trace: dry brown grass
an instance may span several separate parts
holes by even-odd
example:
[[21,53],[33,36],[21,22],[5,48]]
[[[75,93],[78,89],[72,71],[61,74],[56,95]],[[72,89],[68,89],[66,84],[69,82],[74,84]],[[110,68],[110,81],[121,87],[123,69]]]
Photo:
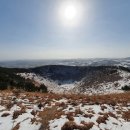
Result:
[[[68,104],[70,100],[70,103],[75,106],[80,102],[82,102],[86,104],[87,103],[91,103],[89,102],[96,104],[94,103],[101,104],[109,104],[114,106],[115,104],[120,103],[124,104],[124,105],[128,103],[129,102],[130,104],[130,92],[121,93],[115,94],[117,93],[112,94],[98,95],[92,95],[92,96],[81,94],[58,94],[44,93],[34,92],[36,93],[32,92],[27,92],[23,93],[25,94],[27,98],[38,97],[42,98],[44,100],[46,98],[52,99],[59,100],[63,98],[69,99],[68,100]],[[4,97],[6,97],[12,93],[11,91],[0,91],[3,96],[4,94]],[[32,100],[33,102],[33,99]]]
[[70,121],[74,121],[73,113],[68,113],[67,115],[67,119]]
[[17,89],[15,89],[11,92],[17,97],[20,95],[21,91]]
[[92,128],[94,124],[93,122],[83,122],[85,121],[81,122],[84,126],[81,128],[84,130],[88,130]]
[[19,118],[17,117],[20,115],[21,115],[23,114],[19,111],[14,111],[13,115],[13,119]]
[[108,115],[114,118],[117,118],[117,116],[111,112],[108,112]]
[[93,116],[93,114],[85,114],[84,117],[88,118],[92,118]]
[[125,104],[124,103],[124,101],[126,105],[127,102],[130,102],[130,92],[126,92],[126,93],[113,94],[103,95],[97,95],[89,96],[89,101],[94,103],[95,105],[95,103],[104,104],[108,104],[114,106],[119,103]]
[[19,118],[17,117],[20,115],[21,115],[26,112],[25,107],[21,108],[21,110],[17,110],[13,112],[13,119]]
[[80,103],[87,104],[98,104],[96,105],[100,104],[100,105],[104,104],[108,104],[114,106],[119,103],[124,104],[122,105],[126,105],[129,101],[130,103],[130,92],[126,92],[124,93],[114,94],[98,95],[91,95],[93,96],[85,95],[69,94],[64,95],[56,94],[51,95],[49,94],[45,94],[44,96],[45,98],[45,95],[50,98],[52,99],[56,99],[57,100],[63,98],[69,99],[68,100],[68,104],[70,104],[74,106],[76,106]]
[[26,113],[26,106],[21,106],[21,111],[20,109],[21,113]]
[[57,119],[61,117],[61,115],[64,115],[64,112],[62,110],[58,110],[58,107],[54,106],[51,108],[46,108],[42,111],[39,112],[39,116],[40,116],[42,120],[41,121],[42,125],[40,129],[43,130],[41,129],[45,130],[43,129],[48,129],[48,125],[50,120],[54,120],[56,117]]
[[78,125],[74,122],[72,121],[68,121],[70,122],[66,122],[62,127],[61,130],[75,130],[73,129],[82,130],[88,130],[93,127],[94,123],[90,122],[88,123],[84,122],[80,122],[82,123],[82,125]]
[[102,123],[106,124],[106,120],[108,119],[108,115],[106,114],[102,115],[104,116],[99,116],[97,120],[95,121],[99,124]]
[[124,111],[122,116],[124,120],[125,119],[126,121],[130,121],[130,110],[126,111]]
[[37,123],[37,119],[35,118],[31,118],[31,122],[33,125],[36,121]]
[[75,110],[75,115],[79,115],[78,114],[82,115],[83,113],[80,108],[79,108]]
[[77,126],[75,122],[71,121],[70,121],[68,122],[67,122],[62,126],[61,130],[72,130],[77,129]]
[[60,102],[56,102],[55,105],[56,106],[63,108],[61,109],[66,109],[67,108],[67,104],[63,102],[59,103]]
[[[67,103],[62,102],[62,103],[57,102],[54,104],[56,105],[51,108],[47,108],[43,111],[38,113],[40,114],[39,115],[42,119],[42,124],[44,124],[44,127],[48,128],[48,121],[58,118],[62,115],[65,115],[63,111],[62,110],[66,108],[67,108],[68,105],[73,105],[71,106],[75,107],[82,103],[84,105],[94,105],[96,104],[101,106],[101,110],[104,111],[106,108],[107,107],[103,104],[107,104],[110,105],[114,110],[116,105],[120,104],[121,108],[123,106],[126,106],[127,107],[130,102],[130,92],[121,93],[117,94],[96,95],[92,95],[92,96],[80,94],[79,95],[75,94],[58,94],[44,93],[34,92],[36,93],[30,92],[26,92],[23,94],[27,96],[23,97],[21,93],[20,96],[18,95],[20,97],[23,99],[29,99],[30,102],[34,102],[36,99],[38,104],[42,103],[42,105],[48,104],[49,106],[53,105],[50,103],[53,102],[53,99],[58,100],[63,99],[63,98],[68,100]],[[10,109],[14,104],[15,103],[11,103],[11,99],[8,97],[11,95],[15,95],[10,91],[0,91],[2,96],[0,97],[8,99],[8,103],[4,100],[2,100],[3,105],[6,106],[7,109]],[[68,116],[67,114],[67,119],[68,117],[69,121],[73,121],[73,117],[78,114],[80,114],[86,117],[90,118],[93,116],[94,112],[91,110],[86,111],[90,114],[87,114],[83,113],[80,109],[76,109],[75,113],[76,114]],[[130,121],[130,111],[123,112],[121,111],[123,110],[119,109],[117,110],[117,114],[122,114],[122,116],[125,120]],[[15,112],[14,111],[13,118],[15,119],[21,114],[25,112],[26,112],[26,108],[19,105],[21,107],[21,111]],[[106,121],[107,120],[107,116],[104,116],[104,112],[97,120],[97,122],[101,123]],[[112,113],[107,113],[106,115],[116,118],[118,117]],[[31,114],[35,116],[37,114],[32,111],[32,113]],[[62,109],[58,110],[56,110],[60,107]],[[43,106],[38,106],[41,107]]]

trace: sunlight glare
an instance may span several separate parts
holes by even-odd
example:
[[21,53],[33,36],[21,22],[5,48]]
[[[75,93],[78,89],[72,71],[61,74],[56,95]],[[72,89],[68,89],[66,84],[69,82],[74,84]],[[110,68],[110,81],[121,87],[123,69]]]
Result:
[[60,15],[59,16],[62,23],[66,26],[77,26],[77,25],[81,20],[82,12],[82,8],[81,3],[75,0],[76,1],[69,0],[71,1],[66,1],[62,2],[61,6],[60,4],[59,13]]

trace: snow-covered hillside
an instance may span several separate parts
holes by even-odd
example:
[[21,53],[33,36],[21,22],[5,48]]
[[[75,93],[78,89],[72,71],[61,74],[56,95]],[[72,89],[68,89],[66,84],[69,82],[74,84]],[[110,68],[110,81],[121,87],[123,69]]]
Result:
[[38,83],[40,84],[44,84],[48,89],[48,91],[56,93],[61,93],[68,92],[73,89],[73,88],[77,86],[78,82],[75,82],[73,83],[69,81],[63,84],[59,85],[57,81],[50,80],[43,77],[35,74],[36,73],[18,73],[18,75],[21,75],[19,76],[26,78],[24,79],[29,79],[33,80]]
[[74,88],[73,91],[79,93],[77,92],[88,93],[97,94],[98,92],[98,94],[102,93],[100,94],[105,93],[116,93],[123,92],[122,87],[126,86],[130,86],[130,73],[122,70],[118,70],[118,73],[121,78],[120,79],[113,82],[107,82],[105,81],[101,83],[98,83],[98,81],[90,86],[85,86],[84,81],[80,84],[84,84],[84,85],[80,85]]
[[[62,66],[62,70],[59,66],[55,66],[57,67],[53,70],[50,65],[49,68],[49,69],[44,69],[47,67],[38,68],[38,70],[35,70],[36,73],[19,73],[17,74],[26,79],[30,79],[40,84],[45,84],[43,85],[47,86],[48,90],[55,93],[87,93],[91,94],[98,93],[106,93],[123,92],[122,87],[126,86],[124,85],[130,86],[130,72],[125,70],[125,68],[121,69],[122,68],[112,67],[105,67],[83,68],[78,68],[74,69],[72,68],[66,69],[66,65],[64,71],[64,66]],[[70,77],[70,81],[69,79],[68,77]],[[72,75],[71,73],[72,71]]]

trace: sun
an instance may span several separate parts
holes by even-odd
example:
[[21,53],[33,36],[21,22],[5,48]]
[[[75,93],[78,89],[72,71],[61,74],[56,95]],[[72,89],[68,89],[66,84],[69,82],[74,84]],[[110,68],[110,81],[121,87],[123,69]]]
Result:
[[77,0],[73,1],[75,0],[68,0],[70,1],[65,1],[61,3],[59,10],[59,17],[61,21],[61,23],[62,23],[66,26],[75,26],[80,22],[82,14],[82,10],[81,3],[80,4]]
[[64,10],[63,15],[66,20],[70,21],[75,19],[77,15],[77,11],[75,6],[73,5],[69,5],[67,6],[66,6]]

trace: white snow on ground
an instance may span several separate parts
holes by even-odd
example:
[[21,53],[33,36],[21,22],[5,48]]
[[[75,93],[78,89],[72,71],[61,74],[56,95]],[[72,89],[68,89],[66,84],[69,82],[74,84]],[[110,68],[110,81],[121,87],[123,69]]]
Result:
[[[0,130],[12,130],[12,128],[14,128],[18,123],[19,125],[19,129],[17,130],[38,130],[40,127],[40,123],[36,123],[35,121],[32,125],[31,120],[32,119],[35,117],[30,113],[33,109],[33,107],[31,107],[31,105],[28,101],[27,104],[29,104],[30,108],[29,109],[26,107],[26,112],[21,114],[22,115],[17,116],[19,117],[15,119],[13,119],[13,115],[15,111],[21,110],[21,106],[20,108],[19,106],[15,104],[9,109],[11,110],[7,110],[7,108],[3,106],[0,106]],[[25,100],[19,99],[19,100],[21,103],[22,101],[22,105],[25,106],[26,106],[26,102],[25,104],[24,101]],[[4,117],[2,115],[6,113],[9,113],[9,115]],[[18,104],[18,100],[17,98],[16,101]],[[36,116],[35,118],[37,118]],[[6,100],[5,101],[6,103]]]
[[[80,89],[79,84],[82,83],[82,79],[80,82],[69,82],[69,80],[67,84],[67,82],[63,84],[59,85],[56,81],[51,81],[33,73],[21,73],[17,74],[20,75],[20,76],[25,78],[26,79],[28,78],[35,81],[36,82],[38,82],[40,84],[45,84],[46,87],[47,85],[48,90],[55,93],[80,93]],[[111,93],[119,93],[124,91],[121,88],[125,86],[126,85],[130,86],[130,73],[126,72],[127,71],[122,71],[118,70],[119,75],[123,78],[122,79],[114,82],[110,82],[104,83],[106,82],[99,84],[96,85],[98,86],[89,87],[85,89],[83,93],[90,94]]]
[[[112,130],[130,130],[130,120],[125,120],[122,115],[123,112],[127,112],[130,111],[130,104],[129,100],[125,106],[120,103],[114,105],[108,104],[95,104],[91,102],[86,101],[85,102],[86,99],[80,98],[78,99],[80,100],[74,100],[73,98],[64,96],[66,97],[55,98],[55,96],[50,98],[49,95],[43,96],[43,97],[38,96],[26,95],[23,93],[13,101],[11,100],[16,97],[11,93],[11,94],[7,96],[0,94],[1,99],[0,112],[0,130],[12,130],[15,126],[19,124],[19,128],[16,130],[39,130],[41,124],[40,122],[41,118],[38,113],[44,111],[45,108],[52,108],[56,105],[58,109],[54,112],[60,111],[59,110],[63,112],[58,118],[53,117],[53,120],[49,120],[49,129],[52,130],[61,130],[61,129],[65,123],[69,121],[69,118],[66,116],[72,114],[73,120],[78,126],[84,126],[83,122],[90,123],[88,122],[92,122],[94,123],[90,130],[107,130],[105,129]],[[14,111],[21,111],[23,106],[25,108],[25,112],[22,113],[15,118],[13,118]],[[101,117],[106,117],[104,120],[99,123],[97,120]],[[43,104],[42,108],[38,108],[38,106],[39,102]],[[10,103],[14,104],[9,108],[6,106]],[[32,110],[36,112],[35,116],[32,114]],[[6,114],[10,114],[6,116],[1,116],[6,113]],[[32,122],[32,118],[33,119],[35,118],[34,122]],[[84,104],[82,101],[85,101]],[[76,129],[79,130],[81,129]]]
[[[107,107],[106,108],[103,112],[103,109],[102,111],[100,105],[86,105],[82,107],[82,104],[76,107],[81,109],[80,110],[85,114],[78,114],[74,116],[74,121],[77,125],[81,125],[82,127],[82,121],[87,122],[93,122],[94,124],[92,128],[89,130],[102,130],[100,129],[104,130],[108,129],[109,130],[130,130],[130,122],[126,122],[121,116],[117,114],[118,109],[113,109],[113,107],[105,104],[103,105]],[[50,122],[50,130],[61,130],[61,128],[65,122],[68,122],[68,120],[66,116],[62,116],[61,118],[52,120]],[[102,123],[98,124],[96,120],[97,120],[99,116],[103,116],[102,117],[104,116],[99,114],[102,113],[108,113],[111,112],[115,114],[116,115],[118,115],[117,118],[116,118],[109,116],[108,117],[106,121],[106,123]],[[94,113],[90,119],[90,117],[86,117],[83,115],[87,114],[91,114],[89,112],[87,112],[91,110],[93,114]],[[67,110],[63,110],[67,112],[65,113],[72,112],[72,110],[69,110],[69,108],[65,109]],[[73,107],[73,112],[77,109],[74,107]],[[124,109],[128,110],[128,108],[126,108]],[[68,107],[70,107],[69,105]]]
[[35,81],[36,82],[40,84],[45,84],[43,85],[47,86],[48,90],[52,92],[60,93],[64,93],[70,91],[76,86],[77,86],[78,82],[73,83],[72,84],[69,80],[67,84],[67,82],[63,84],[59,85],[58,84],[57,82],[52,81],[40,76],[35,74],[36,73],[19,73],[16,75],[20,75],[22,77],[26,79],[30,79]]
[[50,130],[61,130],[61,127],[69,120],[65,117],[67,116],[62,116],[61,118],[52,120],[48,123],[51,123],[49,124]]

